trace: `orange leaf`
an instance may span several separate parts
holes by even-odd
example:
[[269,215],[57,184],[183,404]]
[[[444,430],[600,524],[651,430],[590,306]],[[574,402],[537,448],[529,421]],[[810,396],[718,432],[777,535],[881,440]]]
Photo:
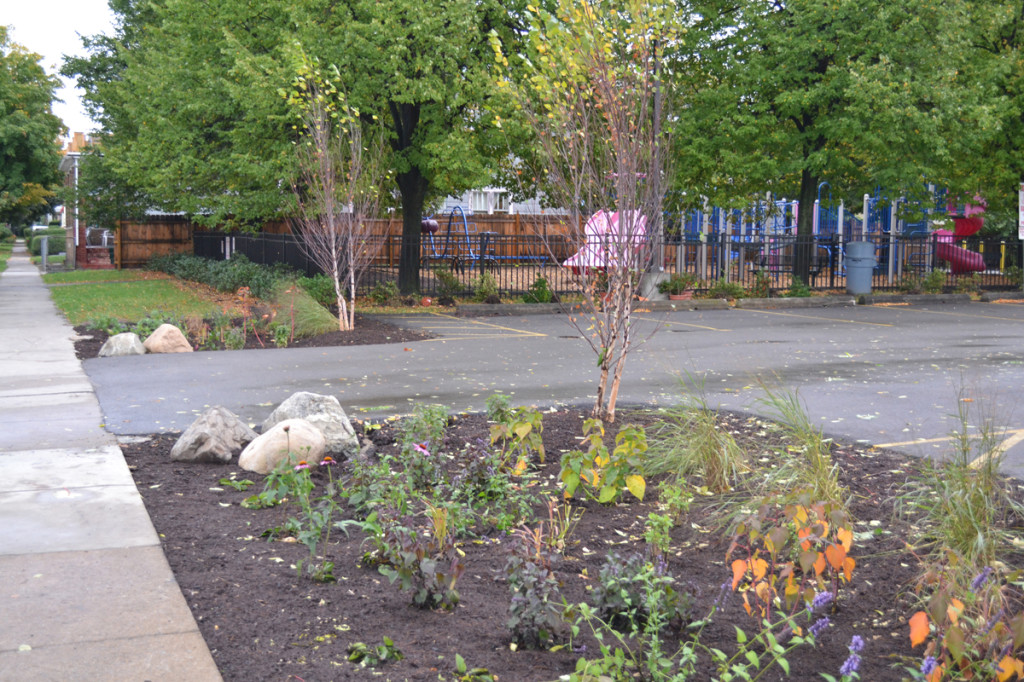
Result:
[[909,619],[911,646],[915,647],[925,641],[930,633],[929,621],[927,613],[923,611],[918,611]]
[[851,557],[847,557],[843,563],[843,570],[844,576],[847,582],[851,582],[852,574],[853,570],[856,564],[855,560]]
[[741,581],[747,570],[747,562],[741,559],[737,559],[732,562],[733,581],[732,585],[732,589],[735,590]]
[[764,578],[768,569],[768,565],[766,561],[759,558],[754,561],[752,569],[754,578],[755,581],[759,581]]
[[1001,660],[996,671],[996,677],[1001,682],[1005,682],[1011,678],[1017,671],[1017,665],[1019,662],[1014,658],[1006,654]]
[[852,546],[853,534],[851,529],[843,528],[838,529],[836,534],[838,539],[846,551],[848,552]]
[[817,553],[817,558],[814,564],[815,575],[821,575],[824,571],[826,567],[826,562],[825,557],[821,552]]
[[825,555],[829,563],[835,571],[841,569],[846,558],[846,550],[840,545],[831,544],[825,550]]
[[941,664],[936,666],[932,673],[926,678],[926,682],[941,682],[946,668],[945,664]]
[[953,625],[957,625],[959,616],[964,611],[964,604],[959,600],[952,597],[951,602],[947,607],[946,612],[948,618]]

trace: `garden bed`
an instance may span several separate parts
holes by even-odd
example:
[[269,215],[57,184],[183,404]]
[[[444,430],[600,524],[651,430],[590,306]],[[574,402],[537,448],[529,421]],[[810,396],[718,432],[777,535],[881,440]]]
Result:
[[[263,478],[240,470],[234,465],[192,465],[169,461],[175,437],[164,435],[122,446],[174,573],[225,680],[454,680],[457,654],[472,668],[486,668],[496,679],[520,682],[554,680],[573,671],[579,658],[600,659],[599,643],[586,632],[574,639],[558,637],[555,651],[513,646],[507,625],[511,595],[505,571],[512,539],[486,522],[457,541],[464,571],[457,584],[459,602],[452,611],[414,608],[410,594],[389,581],[365,555],[374,548],[361,530],[333,531],[323,557],[333,563],[335,582],[321,583],[297,574],[295,566],[310,554],[285,531],[272,540],[261,537],[268,529],[281,526],[294,508],[247,509],[240,504],[262,488]],[[923,647],[911,648],[907,620],[918,606],[913,584],[922,567],[908,547],[919,531],[895,516],[893,502],[909,478],[919,475],[919,461],[888,452],[844,444],[832,447],[840,482],[850,489],[854,539],[850,554],[857,561],[850,584],[840,584],[835,601],[794,621],[804,628],[826,616],[831,621],[814,643],[797,646],[786,657],[792,673],[787,677],[778,666],[769,668],[758,680],[821,680],[820,672],[838,676],[854,634],[864,639],[859,679],[877,681],[904,679],[903,665],[919,666]],[[665,558],[677,592],[694,595],[687,623],[715,614],[700,633],[698,680],[715,678],[709,649],[737,652],[737,627],[752,637],[758,630],[757,619],[746,614],[741,590],[721,589],[732,581],[730,539],[722,509],[741,497],[698,494],[687,513],[676,516]],[[625,494],[617,504],[603,505],[578,495],[572,507],[583,515],[550,566],[567,603],[591,601],[610,552],[625,556],[646,551],[644,533],[650,512],[666,513],[659,501],[659,482],[651,480],[642,503]],[[556,497],[561,453],[580,447],[584,416],[575,410],[544,413],[543,440],[548,459],[522,485],[536,498],[524,525],[549,524],[546,500]],[[753,460],[783,445],[779,432],[761,419],[722,413],[722,424]],[[436,452],[460,453],[466,445],[489,440],[489,424],[482,414],[452,419]],[[366,669],[347,659],[352,644],[381,647],[387,637],[405,658]],[[379,456],[397,453],[396,424],[387,423],[371,431]],[[671,652],[698,632],[681,621],[665,630],[665,648]],[[341,463],[329,471],[324,466],[311,474],[320,492],[330,476],[344,478],[351,463]],[[441,459],[447,477],[456,476],[466,461],[452,453]],[[651,414],[625,412],[619,422],[654,422]],[[238,492],[222,480],[256,480],[250,489]],[[342,502],[344,521],[363,518]],[[408,522],[425,523],[421,514]]]

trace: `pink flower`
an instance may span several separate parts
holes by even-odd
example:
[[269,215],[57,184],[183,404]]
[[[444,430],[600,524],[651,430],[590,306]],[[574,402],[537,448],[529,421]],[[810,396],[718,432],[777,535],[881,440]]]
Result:
[[413,446],[414,450],[425,456],[430,456],[430,452],[426,447],[427,443],[414,443]]
[[298,471],[310,468],[308,463],[304,460],[302,460],[294,467],[295,471]]

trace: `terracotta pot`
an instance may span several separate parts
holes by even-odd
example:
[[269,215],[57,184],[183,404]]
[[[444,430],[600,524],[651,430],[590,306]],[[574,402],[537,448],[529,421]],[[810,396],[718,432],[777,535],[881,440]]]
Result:
[[694,290],[687,290],[682,293],[678,294],[669,294],[668,296],[669,300],[691,300],[694,295]]

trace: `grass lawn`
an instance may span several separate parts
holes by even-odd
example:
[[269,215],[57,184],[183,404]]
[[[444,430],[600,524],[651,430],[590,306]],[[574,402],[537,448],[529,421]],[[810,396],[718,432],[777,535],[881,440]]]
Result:
[[[206,316],[221,309],[220,305],[194,290],[181,287],[172,278],[146,279],[132,275],[130,271],[78,271],[70,273],[56,273],[45,278],[49,284],[51,277],[81,276],[80,284],[65,283],[50,287],[54,302],[73,326],[100,318],[113,317],[129,323],[145,318],[151,311],[159,311],[178,317],[193,315]],[[103,281],[102,276],[112,274],[121,281]],[[127,274],[132,281],[124,281]],[[153,275],[147,272],[142,275]]]
[[4,242],[0,244],[0,274],[7,268],[7,261],[11,255],[13,247],[13,242]]
[[43,275],[44,283],[49,284],[70,284],[114,281],[118,282],[163,279],[168,279],[168,275],[145,270],[115,270],[105,269],[103,270],[78,270],[67,272],[50,273]]

